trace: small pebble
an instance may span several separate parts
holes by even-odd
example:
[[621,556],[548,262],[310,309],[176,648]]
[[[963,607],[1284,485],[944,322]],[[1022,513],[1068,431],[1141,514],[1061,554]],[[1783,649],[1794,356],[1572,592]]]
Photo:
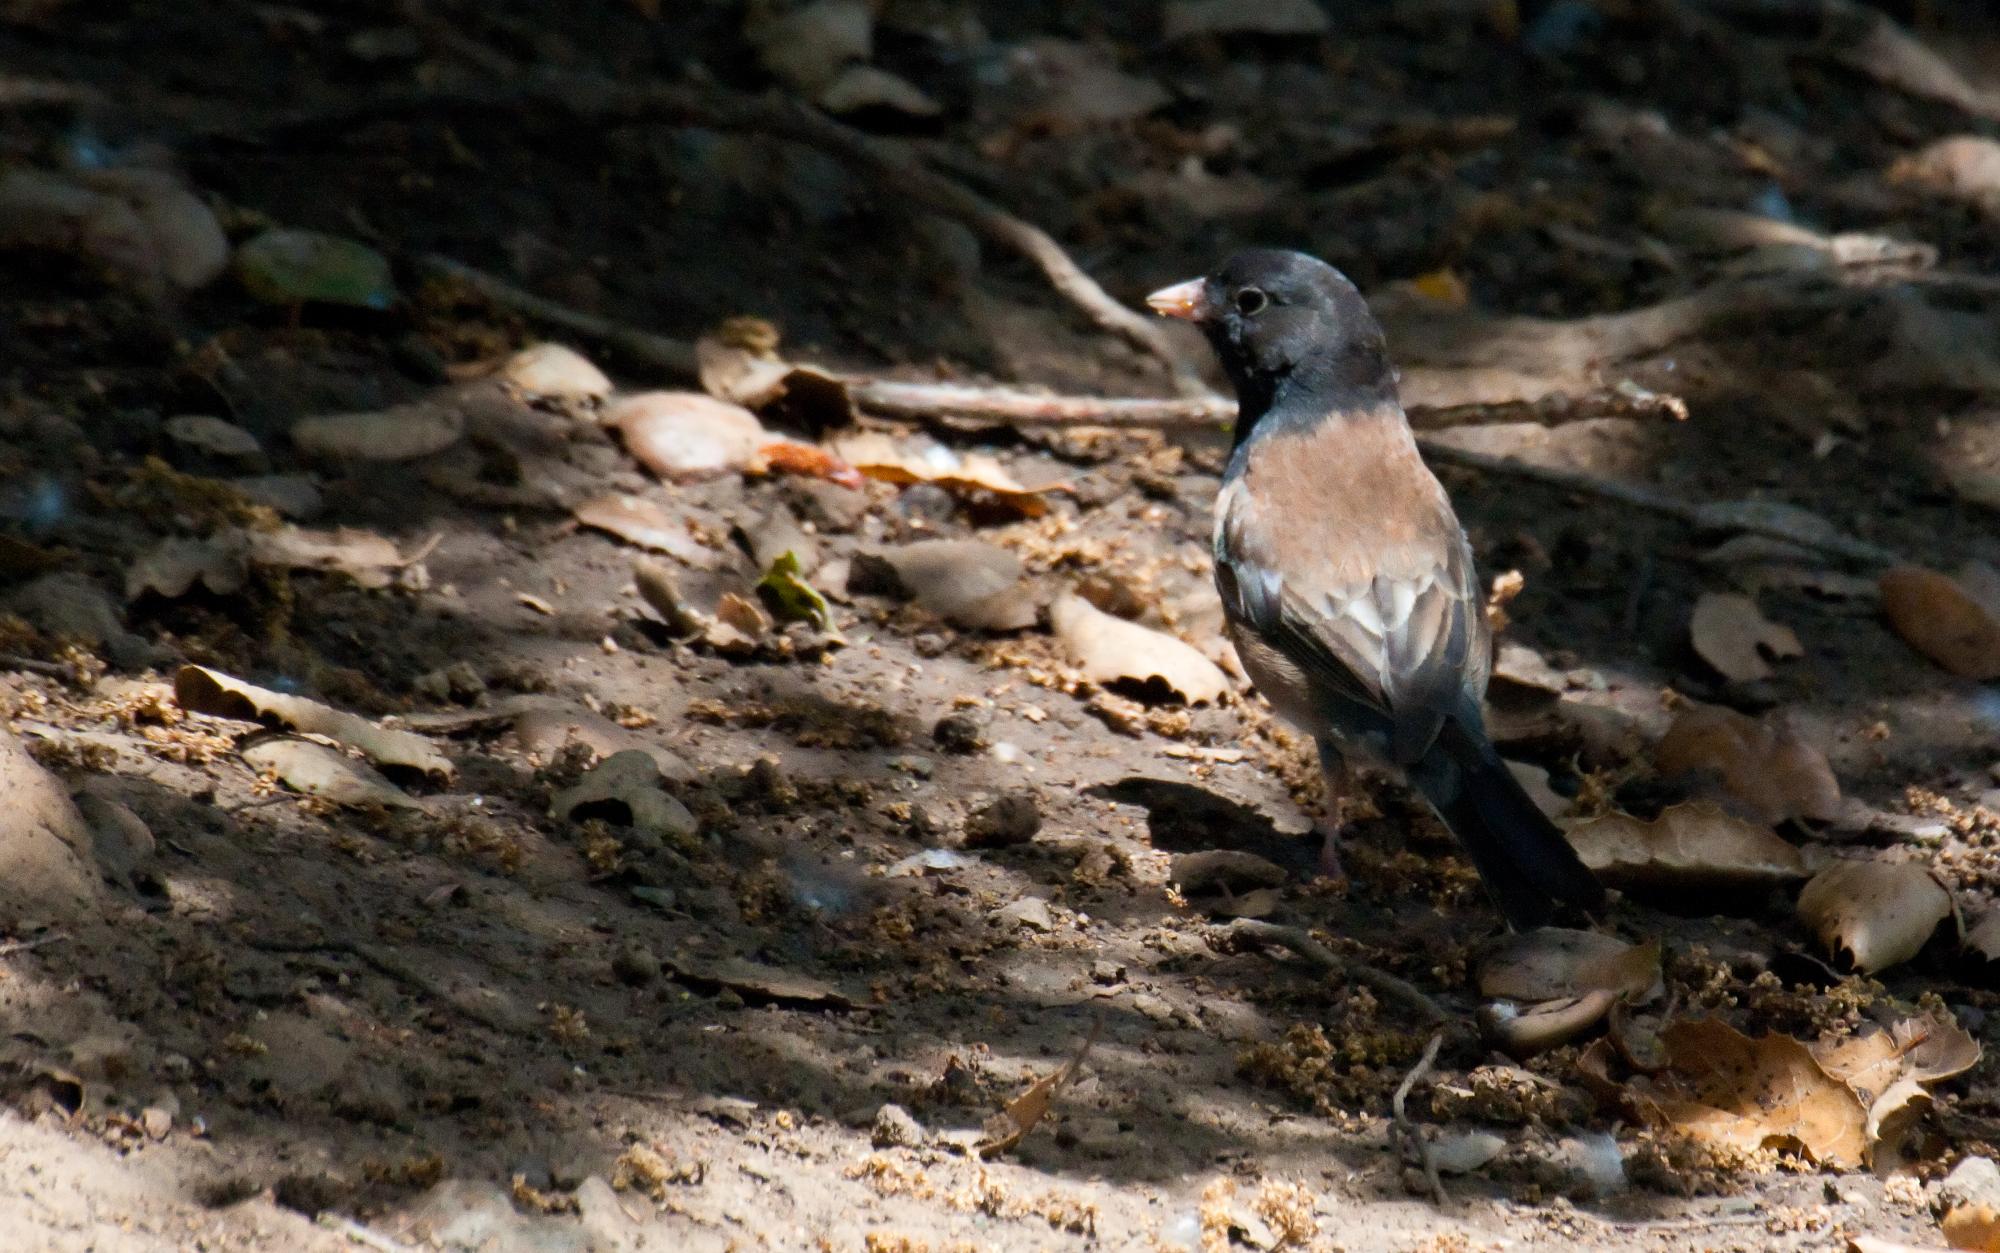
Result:
[[894,1147],[917,1147],[927,1139],[926,1131],[919,1122],[900,1105],[889,1103],[883,1105],[876,1111],[871,1130],[872,1144],[878,1149]]
[[660,976],[661,962],[645,945],[634,942],[621,947],[612,960],[612,971],[621,982],[633,986],[644,986]]
[[940,749],[948,753],[965,754],[974,752],[985,746],[985,720],[971,711],[959,711],[941,717],[933,728],[932,737]]
[[965,824],[965,841],[968,847],[1007,847],[1029,842],[1041,828],[1041,816],[1034,794],[1024,791],[1004,793],[976,808],[968,817]]

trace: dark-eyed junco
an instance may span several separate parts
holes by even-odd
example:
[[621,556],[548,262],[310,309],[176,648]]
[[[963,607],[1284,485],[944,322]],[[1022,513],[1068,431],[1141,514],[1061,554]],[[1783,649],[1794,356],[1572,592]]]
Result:
[[1315,737],[1332,790],[1345,783],[1344,751],[1396,768],[1421,793],[1469,854],[1501,912],[1517,928],[1543,924],[1561,902],[1594,909],[1603,892],[1557,828],[1529,798],[1492,746],[1483,725],[1482,700],[1492,662],[1483,598],[1467,541],[1444,489],[1422,460],[1399,401],[1381,330],[1355,286],[1331,266],[1301,253],[1253,249],[1230,258],[1216,273],[1155,292],[1148,301],[1158,312],[1191,321],[1206,332],[1238,394],[1235,443],[1216,506],[1215,576],[1238,651],[1255,685],[1283,717]]

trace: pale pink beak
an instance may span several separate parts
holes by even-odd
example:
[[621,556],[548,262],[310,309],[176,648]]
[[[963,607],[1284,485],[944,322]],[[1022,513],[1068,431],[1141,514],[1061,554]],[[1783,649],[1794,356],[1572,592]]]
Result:
[[1200,321],[1208,314],[1208,306],[1205,294],[1205,279],[1196,278],[1160,289],[1147,297],[1147,304],[1159,314],[1188,321]]

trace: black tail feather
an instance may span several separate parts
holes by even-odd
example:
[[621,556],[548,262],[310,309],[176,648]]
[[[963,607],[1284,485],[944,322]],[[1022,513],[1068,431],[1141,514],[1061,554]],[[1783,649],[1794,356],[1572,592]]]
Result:
[[1422,760],[1409,769],[1409,777],[1468,853],[1498,908],[1515,928],[1525,929],[1547,924],[1560,903],[1594,911],[1604,904],[1603,890],[1557,826],[1534,803],[1480,731],[1449,720]]

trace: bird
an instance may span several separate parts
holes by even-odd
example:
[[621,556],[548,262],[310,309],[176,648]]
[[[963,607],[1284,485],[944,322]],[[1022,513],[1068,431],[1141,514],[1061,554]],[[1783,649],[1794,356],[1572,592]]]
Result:
[[[1355,284],[1331,265],[1301,252],[1252,248],[1233,255],[1211,274],[1161,289],[1147,298],[1155,312],[1195,324],[1213,347],[1238,399],[1234,440],[1215,505],[1214,574],[1231,636],[1248,677],[1280,716],[1314,738],[1331,797],[1347,788],[1350,757],[1389,768],[1420,794],[1467,853],[1501,915],[1517,930],[1545,925],[1566,905],[1593,912],[1603,906],[1603,890],[1558,828],[1531,799],[1495,749],[1484,726],[1482,702],[1492,663],[1490,631],[1469,542],[1444,488],[1422,459],[1403,409],[1382,330]],[[1337,838],[1338,821],[1327,831],[1330,852]]]

